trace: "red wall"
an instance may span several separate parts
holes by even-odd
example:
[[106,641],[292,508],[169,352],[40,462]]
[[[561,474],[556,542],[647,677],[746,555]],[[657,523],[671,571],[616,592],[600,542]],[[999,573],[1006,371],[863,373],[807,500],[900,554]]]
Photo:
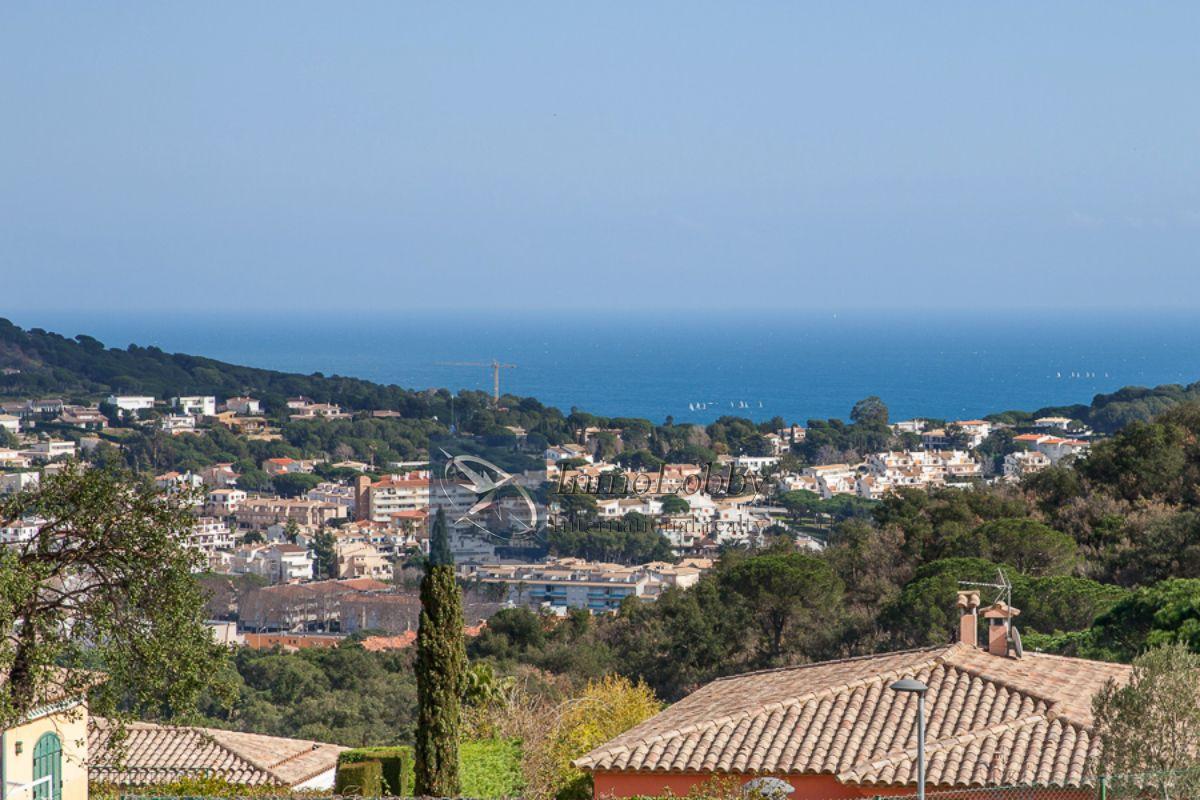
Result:
[[[712,779],[713,775],[705,773],[664,773],[602,772],[593,772],[595,798],[623,798],[637,796],[662,796],[668,794],[682,798],[695,788]],[[797,790],[789,796],[789,800],[839,800],[843,798],[857,798],[896,794],[912,794],[913,788],[860,787],[842,783],[831,775],[780,776]],[[738,785],[756,776],[736,776]]]
[[[659,797],[669,795],[682,798],[701,785],[713,779],[710,773],[648,773],[595,771],[594,776],[594,797],[598,800],[639,796]],[[778,775],[797,790],[788,796],[788,800],[842,800],[846,798],[870,798],[881,796],[915,794],[915,787],[894,787],[858,786],[841,783],[833,775]],[[996,792],[996,800],[1013,800],[1018,796],[1023,800],[1094,800],[1096,793],[1090,790],[1045,789],[1015,794],[1010,791]],[[989,793],[976,790],[971,794],[972,800],[989,800]],[[733,775],[737,786],[753,777],[761,776]]]

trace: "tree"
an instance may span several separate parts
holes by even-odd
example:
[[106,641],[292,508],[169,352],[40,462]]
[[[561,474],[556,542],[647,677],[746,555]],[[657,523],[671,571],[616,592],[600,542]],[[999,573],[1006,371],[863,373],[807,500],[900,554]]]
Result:
[[274,476],[272,482],[275,490],[280,496],[288,498],[300,497],[317,486],[321,482],[321,478],[316,474],[300,472],[296,473],[285,473]]
[[742,602],[745,612],[761,631],[760,650],[766,663],[778,663],[787,648],[803,649],[814,644],[819,645],[831,634],[842,597],[843,585],[828,563],[820,558],[802,552],[753,556],[733,565],[720,576],[723,587],[736,594]]
[[1135,795],[1162,798],[1192,798],[1200,788],[1200,772],[1195,771],[1196,755],[1200,750],[1200,658],[1180,643],[1153,649],[1135,659],[1128,683],[1121,686],[1111,679],[1093,699],[1095,730],[1101,742],[1099,767],[1102,774],[1115,775],[1139,773],[1140,788],[1153,787],[1156,791]]
[[870,396],[856,402],[850,413],[850,419],[855,425],[876,426],[887,426],[889,419],[889,410],[882,400],[876,396]]
[[[560,716],[549,743],[554,794],[560,800],[585,800],[593,795],[590,776],[570,764],[573,760],[658,713],[662,707],[651,689],[643,682],[634,682],[622,676],[608,675],[596,681],[590,681],[581,694],[566,701],[559,709]],[[534,786],[535,795],[540,787]]]
[[335,544],[335,537],[327,528],[321,528],[316,534],[313,539],[314,569],[314,579],[331,579],[336,577],[337,570]]
[[447,526],[444,509],[438,508],[432,531],[430,556],[420,590],[422,608],[417,639],[416,673],[417,677],[418,717],[415,746],[415,790],[417,794],[445,797],[458,795],[460,788],[458,757],[458,741],[466,663],[463,629],[462,597],[454,575],[453,559],[449,548]]
[[690,510],[690,503],[684,498],[675,494],[667,494],[662,497],[661,504],[663,514],[674,515],[688,513]]
[[986,558],[995,562],[1011,564],[1020,572],[1036,576],[1068,573],[1077,559],[1077,546],[1072,538],[1037,521],[1028,519],[999,519],[985,524],[972,531],[967,538],[976,546],[965,552],[955,553],[951,555],[976,556]]
[[200,559],[186,545],[192,524],[188,493],[168,494],[120,472],[83,468],[69,462],[60,473],[44,475],[40,485],[19,493],[0,504],[0,519],[34,517],[45,520],[33,538],[0,548],[0,688],[0,728],[8,727],[48,696],[78,694],[95,682],[93,668],[102,672],[106,680],[91,693],[91,709],[96,713],[122,718],[138,712],[186,713],[209,687],[224,693],[216,678],[223,656],[204,624],[204,597],[192,574]]

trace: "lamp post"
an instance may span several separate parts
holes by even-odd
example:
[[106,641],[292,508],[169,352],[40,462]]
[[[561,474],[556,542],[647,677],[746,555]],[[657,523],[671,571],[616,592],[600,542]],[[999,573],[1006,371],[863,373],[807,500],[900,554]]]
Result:
[[918,702],[917,725],[917,770],[918,796],[919,800],[925,800],[925,717],[924,700],[928,687],[922,682],[909,678],[904,678],[890,685],[890,689],[896,692],[916,694]]

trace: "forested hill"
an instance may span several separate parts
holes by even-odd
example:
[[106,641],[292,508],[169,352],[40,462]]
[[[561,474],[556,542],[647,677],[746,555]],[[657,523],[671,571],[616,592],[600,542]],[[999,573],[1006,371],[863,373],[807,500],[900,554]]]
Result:
[[[15,396],[58,394],[83,397],[119,393],[151,394],[160,397],[194,394],[215,395],[222,397],[249,394],[264,400],[268,408],[280,408],[285,397],[305,395],[319,402],[334,402],[350,410],[394,409],[411,418],[428,418],[443,410],[449,396],[446,392],[420,391],[343,376],[305,375],[235,365],[200,356],[167,353],[155,347],[106,348],[99,340],[83,334],[71,339],[36,327],[27,331],[0,317],[0,368],[17,368],[20,373],[0,375],[0,395]],[[1200,399],[1200,382],[1184,386],[1173,384],[1151,388],[1127,387],[1113,393],[1096,395],[1090,405],[1048,407],[1032,411],[1011,411],[990,415],[993,420],[1019,422],[1055,413],[1082,420],[1101,432],[1112,432],[1134,421],[1146,421],[1181,402]],[[525,406],[537,403],[526,399]]]
[[167,353],[158,348],[130,345],[127,349],[109,348],[86,334],[71,338],[36,328],[27,331],[0,317],[0,368],[17,368],[19,373],[0,376],[0,394],[25,396],[53,394],[91,396],[119,393],[153,395],[160,398],[181,395],[215,395],[223,397],[247,394],[263,399],[269,407],[282,406],[284,398],[303,395],[319,402],[335,402],[350,410],[393,409],[414,417],[429,416],[432,392],[415,391],[342,376],[304,375],[235,365],[200,356]]

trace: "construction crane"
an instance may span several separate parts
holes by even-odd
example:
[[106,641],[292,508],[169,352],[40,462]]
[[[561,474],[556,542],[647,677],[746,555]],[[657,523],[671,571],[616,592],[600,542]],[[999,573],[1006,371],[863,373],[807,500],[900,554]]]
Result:
[[474,367],[491,368],[493,376],[493,399],[496,404],[499,404],[500,392],[500,369],[514,368],[518,365],[507,363],[502,363],[495,359],[490,362],[436,362],[440,365],[447,366]]

